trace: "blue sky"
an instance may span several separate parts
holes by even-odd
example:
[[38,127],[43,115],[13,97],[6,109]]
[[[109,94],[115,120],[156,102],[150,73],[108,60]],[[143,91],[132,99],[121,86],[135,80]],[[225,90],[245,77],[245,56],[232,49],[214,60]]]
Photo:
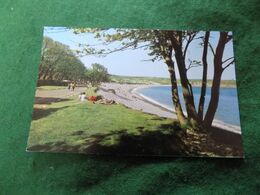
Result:
[[[105,57],[100,57],[91,55],[80,58],[86,67],[90,67],[94,63],[99,63],[105,66],[110,74],[130,76],[140,76],[163,77],[169,77],[167,67],[163,61],[157,61],[153,62],[144,60],[151,59],[151,56],[148,56],[148,50],[140,49],[134,50],[129,50],[110,54]],[[79,49],[78,44],[96,44],[98,43],[91,33],[74,34],[71,30],[65,30],[61,27],[44,27],[44,35],[51,38],[56,41],[60,42],[69,46],[73,50]],[[201,60],[201,56],[203,48],[199,44],[200,40],[194,40],[190,45],[187,54],[187,58],[198,60]],[[223,72],[222,79],[225,80],[231,80],[236,79],[235,72],[235,65],[231,65]],[[202,75],[202,67],[197,67],[189,70],[188,73],[188,77],[191,79],[201,79]],[[209,49],[208,54],[208,79],[212,79],[213,75],[213,56]],[[226,45],[223,59],[233,56],[233,42],[231,41]],[[215,31],[211,32],[210,41],[214,48],[215,48],[218,39],[219,33]],[[178,69],[177,71],[177,78],[179,78]]]

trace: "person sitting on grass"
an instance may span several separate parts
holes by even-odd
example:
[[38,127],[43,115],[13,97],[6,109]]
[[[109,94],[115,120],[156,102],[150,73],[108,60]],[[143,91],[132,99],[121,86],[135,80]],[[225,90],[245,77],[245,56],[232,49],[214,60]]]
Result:
[[80,101],[86,101],[86,96],[85,92],[81,92],[83,93],[80,93],[79,98]]

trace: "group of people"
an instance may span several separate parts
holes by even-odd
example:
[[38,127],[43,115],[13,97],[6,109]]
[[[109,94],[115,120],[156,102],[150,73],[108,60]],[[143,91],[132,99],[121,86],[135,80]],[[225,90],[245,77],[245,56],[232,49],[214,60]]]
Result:
[[81,92],[79,96],[79,100],[82,101],[82,102],[87,100],[93,103],[93,104],[97,103],[102,104],[115,104],[117,103],[113,100],[110,100],[106,99],[101,96],[91,96],[87,97],[85,92]]
[[98,97],[97,99],[97,96],[91,96],[87,97],[85,92],[81,92],[79,96],[79,100],[82,101],[88,100],[93,102],[97,101]]
[[75,87],[76,87],[76,83],[74,82],[70,83],[68,85],[68,90],[74,91]]

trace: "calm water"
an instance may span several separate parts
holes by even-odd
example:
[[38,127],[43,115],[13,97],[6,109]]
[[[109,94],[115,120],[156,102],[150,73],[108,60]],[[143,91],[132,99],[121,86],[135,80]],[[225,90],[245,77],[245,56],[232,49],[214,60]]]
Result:
[[[229,124],[240,126],[239,110],[238,105],[237,93],[237,89],[235,88],[221,88],[220,91],[220,97],[217,111],[215,117],[215,119],[217,119]],[[173,108],[173,105],[171,97],[171,87],[169,86],[155,86],[153,87],[139,89],[138,92],[158,102],[167,106],[168,107]],[[200,87],[193,87],[193,90],[196,107],[197,109],[198,105],[200,96]],[[204,109],[206,112],[210,98],[210,96],[211,88],[207,88],[205,100],[205,107]],[[183,100],[181,87],[178,87],[181,100],[181,104],[185,112],[184,100]]]

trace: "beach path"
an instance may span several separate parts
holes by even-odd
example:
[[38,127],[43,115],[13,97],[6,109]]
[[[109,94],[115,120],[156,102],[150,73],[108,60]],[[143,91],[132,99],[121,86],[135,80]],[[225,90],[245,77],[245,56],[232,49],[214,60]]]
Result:
[[145,87],[149,87],[147,85],[129,84],[106,83],[104,83],[99,87],[98,94],[99,94],[103,96],[104,98],[116,101],[116,102],[124,105],[127,107],[147,113],[156,115],[162,117],[177,119],[175,113],[167,109],[160,106],[147,101],[136,93],[134,91],[135,88]]
[[46,103],[56,102],[62,99],[67,99],[73,96],[78,95],[82,92],[85,92],[87,88],[85,87],[76,87],[74,91],[71,91],[66,88],[65,89],[49,90],[36,90],[35,99],[35,104],[40,103]]

